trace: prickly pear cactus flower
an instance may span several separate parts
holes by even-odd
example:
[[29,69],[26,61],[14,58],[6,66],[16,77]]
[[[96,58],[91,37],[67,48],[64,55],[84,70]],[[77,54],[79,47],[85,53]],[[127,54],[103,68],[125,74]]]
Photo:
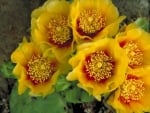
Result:
[[150,55],[150,33],[147,32],[141,29],[134,24],[129,24],[131,25],[128,25],[125,31],[126,32],[122,32],[117,35],[116,38],[120,45],[125,51],[127,55],[129,58],[129,67],[133,69],[145,66],[150,65],[150,59],[149,61]]
[[150,68],[144,68],[140,69],[133,69],[135,70],[127,73],[127,77],[123,84],[117,89],[113,95],[109,98],[108,103],[113,106],[116,110],[117,113],[140,113],[149,112],[150,110],[150,102],[148,98],[150,97],[150,92],[149,94],[150,88],[150,78],[149,74],[150,72]]
[[114,5],[111,0],[86,0],[86,2],[83,0],[74,0],[74,1],[71,7],[70,16],[70,22],[72,27],[75,40],[75,41],[80,42],[78,41],[83,41],[83,39],[94,40],[101,37],[98,36],[100,35],[106,35],[112,36],[117,33],[119,27],[119,23],[126,17],[123,16],[119,17],[119,14],[117,9]]
[[13,71],[13,74],[17,77],[19,85],[18,92],[20,94],[24,93],[27,88],[31,89],[30,90],[30,94],[33,96],[44,96],[54,91],[53,86],[55,83],[59,74],[59,68],[60,66],[58,62],[55,57],[50,50],[45,50],[44,52],[42,48],[42,52],[33,42],[26,42],[28,41],[24,38],[23,42],[22,42],[16,50],[12,53],[11,58],[12,62],[17,64],[16,65]]
[[[78,48],[77,52],[69,61],[73,68],[73,70],[68,74],[67,79],[68,80],[72,81],[76,80],[79,82],[78,85],[80,87],[87,91],[89,94],[93,95],[96,99],[101,100],[101,94],[107,93],[112,91],[116,89],[120,84],[122,84],[125,78],[125,73],[128,66],[127,67],[128,62],[128,59],[126,55],[123,50],[123,49],[120,48],[118,42],[113,39],[109,38],[105,38],[96,42],[92,42],[81,44]],[[121,59],[120,57],[121,55]]]
[[32,13],[31,28],[32,40],[38,44],[44,43],[51,47],[58,60],[62,62],[66,57],[66,60],[72,50],[71,47],[73,38],[72,34],[72,30],[68,25],[68,16],[70,8],[70,3],[64,0],[58,1],[60,0],[48,0],[42,7],[35,9]]

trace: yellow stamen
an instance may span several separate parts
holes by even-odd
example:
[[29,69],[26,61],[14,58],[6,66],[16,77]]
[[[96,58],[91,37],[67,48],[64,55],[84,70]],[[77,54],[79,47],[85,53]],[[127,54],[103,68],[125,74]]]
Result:
[[105,20],[106,21],[104,17],[100,12],[101,11],[99,11],[95,9],[86,9],[88,10],[84,10],[80,13],[79,18],[79,24],[78,22],[79,26],[78,26],[80,30],[81,28],[82,32],[84,32],[86,34],[91,34],[95,33],[99,31],[103,28],[105,27],[105,22],[106,24]]
[[99,82],[99,81],[107,79],[111,77],[113,73],[114,66],[112,57],[111,57],[107,55],[106,55],[104,51],[99,51],[94,53],[93,53],[89,56],[87,58],[85,64],[85,71],[88,75],[90,77],[94,79],[94,80]]
[[133,67],[142,65],[143,61],[143,54],[139,47],[138,48],[138,43],[131,41],[130,41],[124,45],[123,48],[125,49],[127,56],[128,54],[129,60],[129,66]]
[[136,79],[128,79],[130,80],[126,80],[121,87],[121,92],[120,96],[123,98],[123,102],[126,103],[130,103],[132,101],[137,101],[141,99],[144,93],[145,88],[144,87],[144,82],[140,80]]
[[68,23],[67,18],[67,16],[60,15],[56,15],[58,16],[55,16],[49,20],[49,23],[47,27],[48,29],[48,38],[50,42],[51,43],[58,46],[64,46],[62,45],[69,41],[72,40],[72,32],[70,28],[69,28],[67,24],[68,24],[67,21]]
[[34,84],[44,83],[45,82],[52,77],[53,74],[56,70],[56,61],[54,62],[55,61],[50,61],[49,59],[41,57],[42,56],[34,56],[28,61],[27,68],[27,74],[31,80]]

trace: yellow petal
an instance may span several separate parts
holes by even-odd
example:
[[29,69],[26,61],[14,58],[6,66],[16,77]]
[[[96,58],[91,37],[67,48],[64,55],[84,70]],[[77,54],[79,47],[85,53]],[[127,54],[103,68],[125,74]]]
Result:
[[28,62],[27,61],[29,58],[32,52],[32,48],[33,48],[32,44],[28,43],[26,39],[25,38],[24,36],[22,43],[20,43],[18,48],[11,54],[11,58],[12,62],[16,63],[20,63],[20,64],[24,65]]
[[18,79],[21,75],[21,69],[22,71],[24,67],[19,63],[17,63],[13,70],[13,73]]
[[[54,90],[53,86],[56,82],[58,75],[59,77],[60,71],[60,70],[63,71],[65,70],[61,70],[60,63],[57,61],[55,56],[46,45],[36,45],[35,43],[31,42],[27,42],[26,38],[25,40],[24,38],[23,41],[20,45],[15,51],[12,55],[12,61],[17,64],[13,70],[13,74],[17,76],[18,82],[18,92],[19,94],[23,94],[24,93],[26,89],[30,89],[30,93],[35,96],[44,96],[50,93]],[[44,68],[49,69],[51,68],[48,66],[52,66],[52,70],[46,70],[49,71],[55,71],[51,73],[54,75],[52,75],[46,76],[44,79],[39,77],[41,76],[45,76],[40,69],[43,70],[43,67],[44,66],[45,66]],[[36,73],[32,73],[33,70]],[[49,81],[45,81],[46,78]],[[41,72],[36,72],[36,71],[40,71]],[[45,65],[41,66],[43,64]],[[42,80],[40,81],[39,79],[40,79]],[[38,70],[37,68],[38,65]],[[21,59],[18,59],[19,58]],[[45,64],[44,63],[45,61]],[[44,72],[45,74],[45,71]],[[42,75],[39,75],[40,74]],[[42,81],[42,84],[41,82]]]
[[125,16],[120,16],[118,19],[111,24],[107,26],[105,26],[107,27],[103,29],[105,30],[102,30],[100,34],[97,35],[106,35],[107,34],[109,36],[113,36],[117,33],[119,29],[119,25],[125,18]]
[[47,34],[45,33],[43,33],[37,29],[35,29],[32,31],[32,35],[31,40],[37,44],[42,44],[40,43],[47,42],[48,41],[47,36]]
[[42,7],[35,9],[35,10],[32,15],[32,22],[31,22],[33,26],[31,30],[32,38],[31,40],[35,42],[36,44],[40,46],[45,44],[48,48],[48,45],[52,50],[55,55],[60,62],[66,63],[72,51],[72,32],[68,24],[68,16],[70,8],[70,3],[64,0],[60,1],[56,0],[54,1],[48,0],[50,1],[46,1]]
[[31,89],[30,94],[30,95],[35,96],[37,95],[42,96],[40,95],[45,96],[48,94],[52,93],[54,90],[54,85],[56,82],[59,74],[58,73],[60,72],[56,72],[52,77],[51,80],[46,83],[39,85],[36,86],[36,85],[27,86]]
[[21,72],[21,74],[19,79],[18,82],[18,94],[20,95],[24,93],[26,91],[27,87],[27,83],[26,80],[27,82],[26,73],[25,75],[26,71],[25,73],[22,69]]
[[150,78],[149,74],[150,72],[150,68],[146,68],[148,67],[144,68],[140,68],[128,71],[127,74],[130,75],[137,77],[139,78],[137,79],[141,81],[145,84],[143,86],[144,88],[143,93],[141,94],[143,94],[141,98],[138,99],[140,100],[134,101],[132,99],[129,103],[125,103],[120,100],[121,88],[118,88],[111,96],[108,100],[107,102],[119,113],[134,113],[132,112],[139,113],[143,113],[143,111],[148,112],[150,111],[150,103],[148,99],[148,98],[150,95],[149,90],[150,92],[150,82],[149,84]]
[[27,60],[24,55],[21,51],[20,48],[17,48],[11,55],[11,61],[14,63],[18,63],[18,62],[23,65],[25,65],[27,62]]
[[[78,81],[80,85],[78,85],[91,94],[96,98],[100,100],[101,94],[107,93],[112,91],[114,90],[123,83],[126,76],[125,75],[127,69],[128,59],[126,55],[123,50],[123,49],[120,48],[118,44],[114,39],[109,38],[105,38],[96,42],[88,43],[83,44],[78,47],[77,52],[69,61],[70,64],[72,65],[73,69],[67,76],[67,80],[73,81],[76,80]],[[95,80],[88,78],[84,71],[85,59],[87,59],[89,54],[93,53],[97,51],[101,51],[102,50],[107,51],[108,54],[111,55],[112,58],[114,58],[115,66],[113,74],[106,82],[99,82]],[[96,63],[95,66],[95,67],[94,67],[91,69],[96,68]],[[121,56],[124,58],[120,59],[120,57]],[[97,64],[99,63],[97,60]]]
[[[77,0],[72,3],[70,14],[70,26],[72,27],[74,36],[74,40],[78,43],[82,43],[87,41],[96,40],[103,37],[108,35],[110,36],[114,36],[117,32],[119,28],[119,25],[124,18],[124,16],[120,17],[117,9],[114,5],[111,0],[97,0],[93,1],[89,0],[86,0],[86,2],[83,0]],[[99,26],[99,22],[101,21],[100,25]],[[101,17],[99,21],[99,19],[100,15]],[[101,26],[102,28],[99,27]],[[98,39],[95,39],[96,38]],[[86,39],[88,40],[85,40]]]
[[[128,45],[129,50],[125,49],[127,54],[129,57],[129,59],[131,59],[134,57],[136,59],[143,59],[138,61],[136,60],[134,61],[132,60],[133,64],[135,61],[135,63],[137,62],[140,64],[134,64],[136,65],[131,67],[130,63],[129,61],[129,66],[132,68],[136,68],[144,66],[150,65],[150,59],[149,61],[150,55],[150,33],[148,33],[138,27],[132,23],[127,26],[125,31],[120,33],[116,36],[116,39],[119,43],[122,48],[124,48],[124,46],[125,45],[129,43],[133,42],[133,45],[134,43],[136,47],[137,45],[136,49],[131,48],[133,47],[133,46],[129,48],[129,47]],[[139,52],[140,50],[141,56],[139,54],[136,56],[131,53],[131,52],[137,51],[137,48]],[[124,43],[124,44],[123,46],[122,44]],[[134,52],[136,53],[138,52]]]

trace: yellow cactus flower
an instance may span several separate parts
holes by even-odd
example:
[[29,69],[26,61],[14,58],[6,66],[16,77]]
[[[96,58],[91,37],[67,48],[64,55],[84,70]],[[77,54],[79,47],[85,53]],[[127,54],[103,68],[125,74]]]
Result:
[[112,94],[108,101],[109,104],[115,109],[117,113],[139,113],[150,112],[150,103],[149,99],[150,95],[149,90],[150,92],[150,78],[149,74],[150,72],[150,68],[145,68],[139,69],[140,68],[136,69],[133,69],[135,70],[127,73],[127,77],[123,84]]
[[18,93],[20,94],[24,93],[27,88],[31,89],[30,90],[30,94],[34,96],[44,96],[48,94],[53,92],[54,90],[53,86],[56,82],[58,76],[60,72],[60,65],[58,61],[56,59],[54,55],[50,50],[46,50],[42,49],[42,50],[32,42],[27,42],[25,38],[24,39],[23,41],[16,50],[12,53],[11,58],[12,62],[15,63],[16,63],[16,65],[13,71],[13,74],[17,77],[19,86],[18,87]]
[[58,60],[63,61],[64,59],[64,58],[68,57],[71,51],[72,39],[73,41],[72,31],[68,24],[68,16],[70,8],[70,3],[64,0],[58,1],[60,0],[48,0],[42,7],[35,9],[32,13],[31,28],[32,40],[38,44],[44,43],[51,47],[53,51],[58,59]]
[[107,35],[112,36],[116,34],[118,30],[119,26],[119,24],[125,17],[123,16],[119,17],[119,14],[117,9],[114,5],[111,0],[74,0],[74,1],[72,4],[70,14],[70,23],[72,27],[75,40],[77,42],[90,39],[93,40],[94,40],[101,37],[98,36],[103,34]]
[[150,65],[150,59],[149,61],[150,55],[150,33],[146,32],[143,30],[139,28],[135,25],[133,24],[129,24],[131,25],[128,25],[125,31],[126,32],[119,33],[116,37],[116,38],[120,45],[125,51],[127,55],[129,58],[129,67],[133,69],[144,66]]
[[79,46],[78,47],[77,53],[69,60],[69,63],[72,65],[73,69],[67,76],[67,80],[74,81],[74,80],[78,80],[79,84],[77,85],[82,88],[88,92],[96,98],[96,99],[101,100],[101,94],[107,93],[115,89],[124,81],[125,77],[125,73],[128,66],[128,59],[123,50],[123,49],[120,48],[118,42],[113,39],[109,38],[106,38],[99,40],[96,42],[91,42],[82,44]]

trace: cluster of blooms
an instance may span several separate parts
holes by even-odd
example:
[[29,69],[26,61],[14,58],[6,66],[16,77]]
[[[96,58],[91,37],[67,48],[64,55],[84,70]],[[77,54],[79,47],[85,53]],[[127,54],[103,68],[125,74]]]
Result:
[[126,16],[119,16],[118,10],[114,5],[111,0],[75,0],[71,3],[64,0],[49,0],[44,3],[44,5],[36,9],[32,12],[31,23],[31,37],[29,43],[25,37],[24,37],[18,48],[12,53],[11,58],[12,62],[16,63],[13,73],[18,79],[19,84],[18,89],[19,94],[23,94],[26,89],[30,89],[30,95],[39,96],[46,96],[54,91],[54,86],[59,76],[63,73],[67,74],[66,79],[69,81],[78,81],[78,86],[86,91],[100,101],[103,94],[112,93],[107,102],[113,107],[115,108],[118,113],[138,113],[150,111],[150,101],[147,100],[150,96],[150,33],[148,33],[138,27],[133,23],[126,26],[122,31],[118,32],[120,24]]

